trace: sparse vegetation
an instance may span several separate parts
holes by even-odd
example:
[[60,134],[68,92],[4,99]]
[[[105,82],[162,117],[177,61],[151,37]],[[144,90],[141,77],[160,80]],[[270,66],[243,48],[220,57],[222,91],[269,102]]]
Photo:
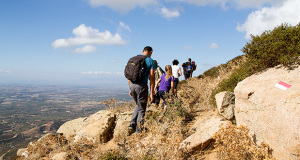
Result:
[[215,150],[218,154],[218,158],[222,159],[229,159],[236,160],[245,159],[258,160],[269,159],[273,159],[272,155],[271,157],[272,151],[270,148],[267,144],[263,143],[259,146],[254,143],[249,135],[249,130],[247,127],[243,126],[238,127],[235,125],[231,125],[221,129],[218,133],[214,135],[215,142],[214,146]]

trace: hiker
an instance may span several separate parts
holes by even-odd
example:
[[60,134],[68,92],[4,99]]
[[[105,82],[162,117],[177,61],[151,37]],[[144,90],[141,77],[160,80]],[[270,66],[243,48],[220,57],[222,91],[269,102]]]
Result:
[[173,76],[175,80],[174,81],[174,88],[176,91],[177,93],[177,86],[179,82],[179,78],[182,74],[182,72],[180,66],[178,66],[179,62],[176,58],[174,61],[173,59],[172,65],[173,63],[172,70]]
[[184,68],[184,74],[185,80],[186,80],[191,77],[191,76],[193,69],[193,65],[191,61],[191,57],[190,59],[189,57],[187,62],[182,64],[183,70]]
[[[155,85],[157,82],[164,73],[165,75],[165,72],[163,70],[158,64],[156,60],[154,60],[156,68],[155,66]],[[155,93],[153,102],[157,105],[159,105],[160,99],[158,93],[158,89],[159,88],[155,88]],[[160,83],[158,83],[158,87],[159,87]]]
[[[151,104],[153,100],[155,80],[154,73],[155,69],[155,65],[154,61],[151,57],[153,51],[151,47],[150,46],[146,46],[143,51],[143,55],[140,55],[133,57],[129,60],[125,69],[125,75],[128,80],[128,84],[130,89],[129,95],[133,98],[136,104],[136,106],[133,112],[131,121],[128,130],[131,133],[135,132],[140,133],[142,132],[143,118],[145,116],[146,108],[148,100],[148,79],[150,79],[150,96],[149,100]],[[138,67],[138,70],[133,68]],[[137,76],[135,75],[141,75],[141,77]],[[142,74],[137,74],[137,73],[141,73]],[[140,78],[135,78],[138,77]]]
[[165,96],[166,93],[169,93],[170,89],[172,89],[173,96],[174,94],[174,80],[175,80],[173,76],[172,75],[172,67],[169,65],[168,64],[165,68],[165,72],[167,72],[161,76],[161,77],[156,84],[155,87],[156,88],[158,87],[158,83],[160,83],[159,90],[158,88],[158,93],[160,97],[161,98],[162,98],[164,102],[163,103],[161,107],[164,108],[164,105],[166,105]]

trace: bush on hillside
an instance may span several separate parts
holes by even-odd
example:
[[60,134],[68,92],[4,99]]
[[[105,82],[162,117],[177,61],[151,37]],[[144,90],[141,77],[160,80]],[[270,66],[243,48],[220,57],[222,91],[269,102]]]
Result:
[[245,60],[245,56],[243,55],[239,56],[238,56],[227,62],[226,64],[222,64],[216,67],[214,67],[204,72],[203,75],[205,77],[210,77],[215,78],[219,76],[222,70],[227,70],[227,71],[233,68],[232,67],[232,66],[236,66],[244,62]]
[[266,31],[259,36],[252,36],[252,40],[245,45],[242,49],[246,56],[246,61],[237,69],[232,73],[230,77],[221,81],[218,86],[213,92],[211,96],[211,101],[215,102],[214,98],[217,93],[224,91],[229,91],[233,92],[235,87],[237,86],[237,83],[254,74],[262,71],[268,68],[274,67],[280,64],[284,66],[288,66],[294,63],[299,61],[300,51],[300,23],[295,26],[291,26],[287,24],[283,24],[275,28],[271,31]]
[[295,26],[291,26],[287,24],[283,24],[275,28],[271,31],[266,31],[259,36],[251,36],[252,38],[251,42],[247,43],[241,50],[246,54],[248,62],[253,65],[256,71],[260,71],[281,64],[286,66],[293,63],[297,61],[300,51],[300,23]]

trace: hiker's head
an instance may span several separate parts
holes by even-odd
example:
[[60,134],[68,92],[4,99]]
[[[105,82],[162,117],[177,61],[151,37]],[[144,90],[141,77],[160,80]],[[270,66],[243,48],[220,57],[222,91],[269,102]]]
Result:
[[143,51],[143,54],[149,56],[147,57],[151,57],[153,51],[152,47],[148,46],[146,46]]
[[191,58],[188,58],[188,61],[191,62]]
[[156,60],[154,60],[155,66],[156,67],[158,67],[158,64]]
[[172,64],[174,65],[178,65],[179,63],[180,62],[176,59],[174,60],[173,60]]
[[170,65],[166,65],[165,69],[166,75],[166,80],[168,80],[171,75],[172,77],[172,67]]

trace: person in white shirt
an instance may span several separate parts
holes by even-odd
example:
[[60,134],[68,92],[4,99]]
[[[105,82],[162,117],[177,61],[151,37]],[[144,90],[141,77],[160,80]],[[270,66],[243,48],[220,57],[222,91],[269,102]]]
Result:
[[172,63],[173,63],[172,69],[173,77],[175,78],[174,83],[174,88],[176,91],[174,92],[177,92],[177,86],[179,82],[179,78],[182,74],[181,68],[182,67],[178,66],[179,62],[176,58]]

